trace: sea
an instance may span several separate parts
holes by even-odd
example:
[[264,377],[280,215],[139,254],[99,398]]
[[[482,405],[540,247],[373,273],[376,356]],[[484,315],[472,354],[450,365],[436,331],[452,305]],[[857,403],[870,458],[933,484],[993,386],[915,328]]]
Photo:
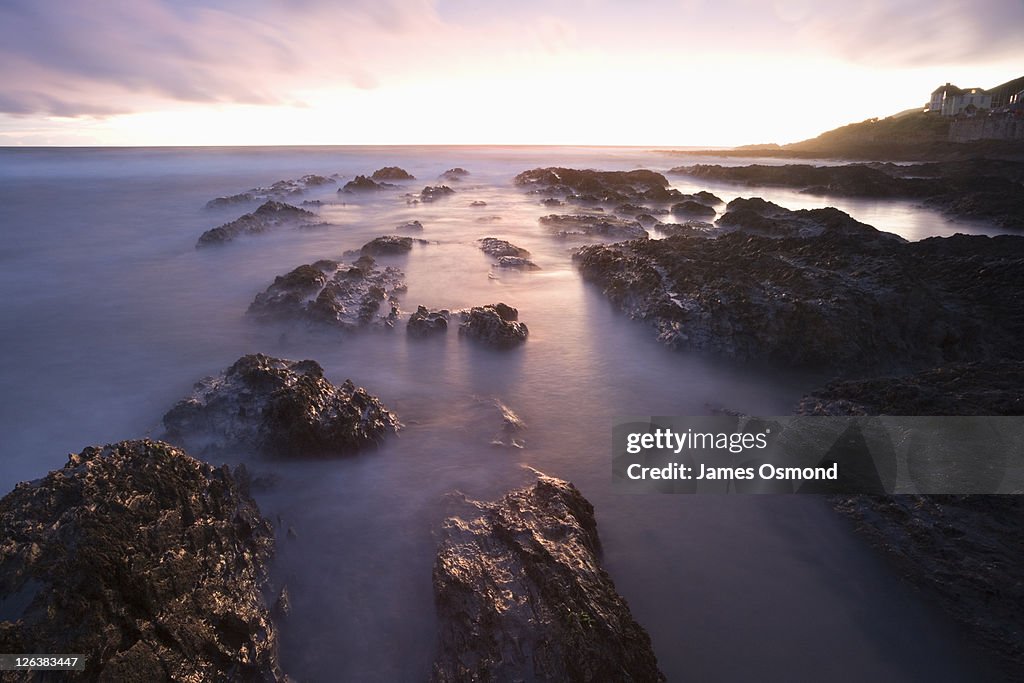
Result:
[[[981,679],[988,666],[953,622],[912,589],[818,496],[625,495],[611,490],[611,426],[623,415],[705,415],[723,409],[757,415],[789,415],[802,395],[830,380],[824,376],[670,350],[657,342],[653,329],[618,312],[573,266],[571,256],[585,241],[555,238],[537,220],[553,210],[512,182],[518,172],[537,167],[665,170],[688,163],[784,163],[780,161],[676,155],[648,148],[554,147],[378,147],[171,148],[3,148],[0,160],[0,493],[57,468],[85,446],[162,435],[161,417],[203,377],[219,373],[247,352],[318,361],[334,383],[352,379],[397,413],[405,428],[378,448],[339,458],[265,459],[245,452],[204,456],[215,464],[243,462],[261,484],[253,495],[278,532],[273,585],[288,585],[293,611],[281,628],[282,668],[298,681],[421,681],[429,676],[439,637],[430,576],[442,522],[465,507],[462,498],[490,501],[535,480],[535,470],[573,482],[595,507],[605,568],[647,632],[669,681],[956,681]],[[509,352],[484,349],[454,334],[417,342],[398,329],[350,333],[255,323],[244,315],[250,302],[279,275],[317,259],[337,259],[414,218],[423,224],[422,243],[407,255],[379,258],[407,274],[401,306],[457,309],[502,301],[517,308],[531,333],[526,344]],[[670,175],[671,185],[685,192],[709,189],[725,201],[756,195],[793,209],[834,206],[873,226],[913,240],[962,233],[997,234],[991,225],[958,221],[911,201],[812,196],[781,188],[755,188]],[[285,201],[318,200],[319,228],[243,237],[223,247],[196,249],[198,235],[256,208],[258,203],[206,208],[208,200],[312,173],[339,180]],[[418,178],[381,193],[337,194],[341,183],[384,166],[400,166]],[[474,243],[482,237],[500,237],[530,250],[537,271],[500,270]],[[495,446],[503,405],[523,420],[522,448]],[[404,195],[445,182],[457,192],[437,202],[413,204]],[[455,166],[470,172],[458,182],[438,181],[439,174]]]

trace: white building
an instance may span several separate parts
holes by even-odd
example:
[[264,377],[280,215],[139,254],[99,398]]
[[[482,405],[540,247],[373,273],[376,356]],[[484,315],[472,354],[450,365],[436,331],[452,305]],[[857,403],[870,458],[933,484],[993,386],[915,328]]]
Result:
[[962,89],[948,83],[932,92],[927,111],[940,113],[944,116],[955,116],[962,113],[966,110],[970,112],[978,110],[991,108],[992,96],[981,88],[974,88]]

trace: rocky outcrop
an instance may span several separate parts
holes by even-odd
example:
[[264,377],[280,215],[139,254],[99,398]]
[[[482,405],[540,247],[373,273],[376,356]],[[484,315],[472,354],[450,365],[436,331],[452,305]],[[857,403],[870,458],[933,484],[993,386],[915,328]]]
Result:
[[853,197],[922,199],[954,216],[990,221],[1009,229],[1024,230],[1024,162],[987,159],[909,165],[883,164],[855,164],[839,166],[784,165],[755,165],[740,167],[701,165],[679,167],[669,171],[702,178],[743,183],[749,185],[794,187],[810,194]]
[[669,213],[669,209],[651,207],[628,203],[624,203],[614,207],[615,213],[631,216],[636,216],[645,214],[654,216],[659,215],[665,215]]
[[547,197],[582,202],[634,203],[645,201],[668,202],[677,200],[683,195],[677,190],[668,188],[668,181],[662,174],[644,169],[628,171],[601,171],[551,167],[533,169],[517,174],[514,183],[533,192]]
[[483,207],[487,206],[487,202],[480,200],[475,200],[471,202],[470,201],[470,206],[473,207]]
[[616,240],[646,238],[649,234],[636,220],[625,220],[617,217],[591,214],[577,214],[575,215],[550,215],[539,218],[539,222],[558,237],[598,237]]
[[376,238],[367,243],[360,249],[360,253],[367,256],[389,256],[405,254],[412,250],[414,244],[427,244],[425,240],[402,236],[389,235]]
[[454,190],[446,185],[442,185],[438,186],[426,186],[420,193],[419,199],[423,202],[432,202],[450,195],[454,194]]
[[405,232],[422,232],[424,228],[422,224],[419,220],[412,220],[396,226],[396,231]]
[[197,248],[228,243],[242,235],[253,235],[284,228],[292,228],[311,227],[316,224],[311,220],[316,215],[304,209],[277,201],[267,201],[254,212],[246,214],[231,222],[204,232],[200,237],[196,245]]
[[525,342],[528,336],[528,329],[525,323],[518,322],[518,310],[501,302],[460,312],[461,322],[459,329],[459,334],[487,346],[498,349],[506,349],[514,347]]
[[736,230],[713,239],[685,236],[583,247],[574,257],[584,277],[600,286],[608,297],[632,316],[654,324],[663,342],[677,348],[703,349],[746,360],[767,360],[789,365],[832,369],[854,377],[883,369],[907,370],[951,363],[999,358],[1020,359],[1024,353],[1017,341],[1024,332],[1024,303],[1017,294],[1024,285],[1024,239],[1017,237],[952,236],[911,243],[858,222],[836,209],[789,211],[760,200],[736,200],[719,222]]
[[443,172],[439,177],[442,179],[450,181],[459,181],[471,174],[467,170],[461,167],[454,167]]
[[260,354],[245,355],[218,376],[205,378],[196,384],[192,394],[175,405],[162,419],[170,439],[210,450],[252,448],[277,456],[304,456],[326,454],[347,454],[377,443],[400,426],[398,420],[379,400],[348,380],[336,387],[324,377],[322,367],[313,360],[294,361],[275,358]]
[[526,258],[517,256],[500,256],[497,261],[497,267],[521,270],[538,270],[541,268],[532,261]]
[[655,227],[660,232],[670,236],[710,236],[718,231],[714,224],[706,222],[693,220],[688,220],[682,223],[660,223]]
[[530,252],[507,241],[491,237],[486,237],[476,241],[482,251],[491,256],[497,258],[504,256],[523,257],[529,256]]
[[347,193],[354,193],[375,191],[394,188],[398,186],[384,182],[378,182],[363,175],[358,175],[352,180],[347,182],[342,188],[338,190],[338,194]]
[[440,644],[431,679],[437,683],[453,683],[467,680],[588,682],[607,681],[663,682],[648,635],[635,620],[599,561],[600,545],[592,506],[571,483],[540,475],[535,485],[511,492],[497,503],[466,501],[472,514],[445,520],[433,574],[435,595],[440,623]]
[[417,311],[411,315],[406,328],[408,336],[418,338],[423,338],[447,332],[450,313],[447,309],[430,310],[423,306],[418,306]]
[[671,208],[671,214],[678,215],[702,218],[713,218],[717,213],[715,209],[703,203],[692,200],[687,200],[674,204]]
[[335,183],[336,181],[332,178],[314,174],[307,174],[296,180],[281,180],[268,187],[257,187],[234,195],[218,197],[206,203],[207,208],[218,208],[256,201],[278,200],[303,195],[306,189]]
[[[277,632],[263,595],[267,591],[266,566],[273,552],[273,532],[244,488],[226,467],[214,468],[165,443],[146,440],[89,448],[69,456],[67,465],[41,479],[22,483],[0,501],[0,602],[5,608],[0,627],[0,651],[8,653],[75,653],[86,657],[82,680],[105,681],[279,681],[284,680],[277,663]],[[2,673],[4,681],[52,680],[35,673]]]
[[803,398],[796,412],[805,415],[1018,415],[1024,415],[1024,361],[997,361],[954,364],[910,375],[835,382]]
[[403,272],[393,267],[380,268],[372,257],[363,255],[350,265],[331,260],[323,260],[300,266],[285,275],[277,277],[265,291],[257,295],[246,313],[259,321],[276,322],[293,320],[351,330],[373,326],[392,327],[400,314],[398,296],[406,290]]
[[389,166],[378,169],[371,175],[371,179],[375,181],[406,180],[414,180],[415,177],[402,168],[394,166]]

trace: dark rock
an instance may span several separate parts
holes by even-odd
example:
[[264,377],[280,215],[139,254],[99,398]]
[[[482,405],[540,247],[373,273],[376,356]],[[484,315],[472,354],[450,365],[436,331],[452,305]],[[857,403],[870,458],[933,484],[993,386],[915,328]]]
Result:
[[518,310],[503,303],[499,303],[481,307],[474,307],[468,311],[459,313],[463,321],[459,328],[459,334],[491,347],[501,349],[511,348],[527,341],[528,329],[525,323],[518,322]]
[[465,169],[460,167],[456,167],[447,170],[439,176],[442,179],[450,181],[458,181],[469,175],[469,172]]
[[258,294],[248,310],[247,314],[263,321],[276,321],[299,320],[314,324],[324,324],[348,330],[377,325],[393,328],[399,313],[398,295],[406,290],[402,272],[394,267],[379,268],[371,256],[363,255],[350,266],[326,259],[300,266],[284,276],[280,276],[262,293]]
[[365,244],[360,251],[363,255],[376,256],[401,255],[411,251],[415,243],[425,244],[425,240],[414,240],[414,238],[402,236],[389,235],[376,238]]
[[227,243],[244,234],[250,235],[263,233],[275,229],[290,227],[308,227],[313,224],[310,220],[315,214],[295,206],[277,201],[267,201],[254,212],[246,214],[231,222],[204,232],[196,244],[196,248]]
[[423,189],[420,194],[420,200],[423,202],[431,202],[449,195],[454,194],[454,190],[444,184],[440,186],[428,186]]
[[648,229],[657,226],[661,222],[656,218],[649,214],[640,214],[635,217],[635,219],[643,228]]
[[676,200],[682,193],[668,188],[668,180],[658,172],[642,169],[627,171],[598,171],[551,167],[534,169],[518,174],[515,179],[516,184],[550,197],[561,197],[584,201],[626,203],[646,200],[665,202]]
[[483,207],[488,205],[485,201],[475,200],[477,201],[472,201],[470,204],[471,207]]
[[348,380],[336,387],[323,377],[323,368],[313,360],[295,361],[279,359],[260,354],[252,354],[241,358],[219,376],[206,378],[197,383],[191,396],[177,403],[162,419],[169,436],[214,449],[237,448],[255,448],[272,455],[318,455],[326,453],[344,454],[375,444],[400,427],[397,418],[384,407],[379,400]]
[[683,236],[706,237],[716,233],[717,229],[713,224],[705,222],[693,220],[688,220],[683,223],[660,223],[655,226],[657,230],[670,236]]
[[541,204],[547,207],[554,207],[563,206],[564,202],[556,198],[550,197],[542,200]]
[[[1024,285],[1024,239],[1015,237],[954,236],[911,243],[858,222],[836,209],[789,211],[766,203],[759,209],[755,200],[738,200],[751,216],[770,224],[774,238],[748,232],[748,225],[716,238],[680,237],[584,247],[574,256],[584,277],[600,286],[608,297],[632,316],[655,324],[661,340],[674,347],[710,350],[737,358],[844,371],[847,376],[885,369],[912,369],[973,360],[1022,358],[1024,351],[1018,341],[1024,333],[1024,301],[1018,295]],[[729,211],[718,224],[732,225]]]
[[400,167],[392,166],[377,169],[371,176],[372,180],[378,181],[383,180],[413,180],[416,178]]
[[[84,655],[86,668],[80,679],[96,681],[191,680],[285,681],[277,663],[277,631],[263,596],[266,586],[266,566],[273,552],[273,531],[249,496],[240,490],[228,469],[209,466],[162,442],[128,441],[103,447],[91,447],[69,457],[67,465],[36,481],[22,483],[0,501],[0,601],[24,605],[0,625],[0,651],[10,653],[74,653]],[[58,680],[41,676],[6,674],[4,680]]]
[[710,206],[715,206],[723,203],[723,200],[712,193],[707,191],[699,191],[693,195],[694,199]]
[[689,200],[674,204],[671,208],[671,213],[675,215],[702,217],[714,217],[717,213],[715,209],[697,201]]
[[1024,415],[1024,363],[1017,361],[992,361],[949,365],[906,376],[834,382],[802,399],[796,412],[802,415],[995,415],[1015,416]]
[[538,270],[541,268],[530,260],[523,257],[515,256],[500,256],[497,263],[499,267],[523,270]]
[[418,306],[417,310],[410,318],[407,324],[407,334],[412,337],[422,338],[445,332],[447,331],[450,312],[445,309],[432,311],[423,306]]
[[279,180],[269,187],[261,187],[253,188],[245,192],[224,197],[218,197],[206,203],[206,208],[216,208],[254,201],[278,200],[297,196],[303,194],[305,189],[334,183],[334,179],[314,174],[307,174],[296,180]]
[[345,183],[343,187],[339,189],[339,193],[365,193],[365,191],[372,191],[385,188],[383,184],[374,181],[364,175],[357,175],[352,179]]
[[554,215],[544,216],[539,219],[540,223],[551,230],[559,237],[573,237],[577,236],[598,237],[604,237],[616,240],[627,239],[646,238],[649,233],[636,221],[628,221],[617,217],[582,214],[574,215]]
[[243,203],[247,203],[255,200],[254,194],[250,192],[246,192],[228,196],[218,197],[207,202],[206,208],[218,208],[235,205]]
[[525,257],[530,255],[530,252],[507,241],[491,237],[486,237],[477,241],[482,251],[489,255],[497,258],[504,256]]
[[627,203],[618,205],[614,209],[615,212],[623,215],[636,216],[643,214],[655,216],[660,215],[665,215],[669,213],[669,209],[650,207]]
[[423,232],[423,226],[421,222],[417,220],[412,220],[395,227],[397,231],[414,232]]
[[435,595],[440,622],[440,644],[431,679],[438,683],[475,680],[587,682],[596,681],[663,681],[648,635],[630,614],[628,606],[599,562],[600,545],[592,506],[571,483],[540,475],[535,485],[509,493],[498,503],[467,501],[473,517],[446,519],[433,574]]

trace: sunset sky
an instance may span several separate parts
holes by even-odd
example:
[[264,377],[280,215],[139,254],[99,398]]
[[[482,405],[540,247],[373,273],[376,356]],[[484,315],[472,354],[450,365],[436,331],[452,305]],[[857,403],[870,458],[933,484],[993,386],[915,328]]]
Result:
[[608,0],[485,2],[478,0],[179,0],[0,0],[0,145],[469,144],[729,145],[800,140],[842,124],[922,106],[932,89],[943,83],[987,87],[1024,75],[1024,1],[907,0],[844,2],[825,0]]

